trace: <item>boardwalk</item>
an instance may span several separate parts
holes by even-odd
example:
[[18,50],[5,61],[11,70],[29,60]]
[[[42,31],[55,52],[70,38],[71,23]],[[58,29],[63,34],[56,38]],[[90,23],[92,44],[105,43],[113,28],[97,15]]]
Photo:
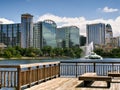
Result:
[[33,86],[30,88],[24,89],[27,90],[120,90],[120,77],[119,79],[117,78],[113,79],[111,85],[111,87],[110,88],[106,88],[106,82],[100,81],[95,81],[92,85],[88,87],[84,87],[81,85],[82,81],[79,81],[78,78],[57,78],[41,83],[38,85]]
[[[115,72],[119,74],[120,72],[120,62],[91,62],[77,62],[66,61],[62,62],[58,62],[40,63],[30,64],[12,65],[0,65],[0,87],[3,88],[7,87],[8,88],[15,88],[16,86],[16,90],[22,90],[20,89],[25,87],[23,86],[32,87],[25,90],[97,90],[120,90],[120,81],[118,82],[111,83],[111,87],[110,88],[106,88],[106,82],[99,81],[94,82],[91,86],[86,88],[81,85],[81,82],[83,81],[79,81],[78,78],[66,78],[69,77],[77,77],[85,73],[94,73],[94,72],[99,76],[108,76],[108,73],[111,72]],[[34,85],[32,84],[38,84],[36,83],[40,83],[39,85],[32,86]],[[44,82],[43,84],[39,82]],[[120,80],[120,79],[116,79],[119,80]],[[45,80],[49,80],[47,81]],[[53,79],[54,78],[56,79]]]

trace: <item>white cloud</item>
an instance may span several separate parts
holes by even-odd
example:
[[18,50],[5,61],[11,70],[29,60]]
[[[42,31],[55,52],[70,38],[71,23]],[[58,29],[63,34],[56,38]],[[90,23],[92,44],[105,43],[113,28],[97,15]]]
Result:
[[74,17],[76,18],[68,17],[61,17],[54,15],[50,14],[46,14],[44,15],[39,17],[38,21],[42,21],[47,19],[51,19],[51,20],[55,21],[58,27],[67,26],[74,25],[79,27],[81,32],[85,35],[85,30],[86,26],[85,28],[86,22],[84,21],[86,21],[84,17]]
[[98,23],[102,23],[109,24],[112,26],[113,31],[113,35],[115,36],[119,36],[120,32],[120,27],[119,29],[120,23],[120,16],[115,19],[110,19],[106,20],[101,18],[100,19],[90,20],[86,20],[86,18],[84,17],[73,17],[75,18],[71,17],[62,17],[51,14],[46,14],[41,16],[40,16],[38,20],[38,21],[42,21],[47,19],[51,19],[51,20],[55,21],[58,27],[65,26],[75,25],[76,26],[80,28],[80,34],[82,35],[86,35],[86,24]]
[[10,24],[15,22],[12,21],[4,18],[0,18],[0,24]]
[[118,9],[110,8],[106,6],[107,7],[104,7],[102,11],[107,13],[116,12],[118,11]]

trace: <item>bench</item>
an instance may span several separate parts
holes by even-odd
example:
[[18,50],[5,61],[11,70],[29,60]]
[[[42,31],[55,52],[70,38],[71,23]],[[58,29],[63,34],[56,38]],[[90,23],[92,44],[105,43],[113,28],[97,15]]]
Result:
[[115,77],[120,77],[120,73],[118,72],[114,72],[116,71],[112,72],[108,72],[108,76]]
[[90,83],[96,81],[106,81],[107,83],[107,87],[109,88],[110,87],[110,83],[112,80],[113,79],[109,76],[97,76],[97,74],[95,73],[86,73],[84,74],[79,76],[78,78],[79,80],[83,80],[83,85],[84,87],[88,85]]

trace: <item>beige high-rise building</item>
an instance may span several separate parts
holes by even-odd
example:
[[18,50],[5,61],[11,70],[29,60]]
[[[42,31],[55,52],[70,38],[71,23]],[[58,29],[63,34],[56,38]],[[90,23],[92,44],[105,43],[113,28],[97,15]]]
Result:
[[108,24],[107,23],[106,28],[105,41],[105,45],[110,48],[114,47],[113,46],[113,35],[112,28],[110,24]]

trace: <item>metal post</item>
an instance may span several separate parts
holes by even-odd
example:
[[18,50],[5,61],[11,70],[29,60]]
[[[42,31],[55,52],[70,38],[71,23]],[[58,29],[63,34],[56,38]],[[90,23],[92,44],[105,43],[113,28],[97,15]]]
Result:
[[77,70],[77,62],[76,64],[76,71],[75,69],[76,73],[76,77],[77,77],[77,73],[78,75]]
[[96,72],[96,63],[94,61],[93,65],[94,69],[94,72]]

